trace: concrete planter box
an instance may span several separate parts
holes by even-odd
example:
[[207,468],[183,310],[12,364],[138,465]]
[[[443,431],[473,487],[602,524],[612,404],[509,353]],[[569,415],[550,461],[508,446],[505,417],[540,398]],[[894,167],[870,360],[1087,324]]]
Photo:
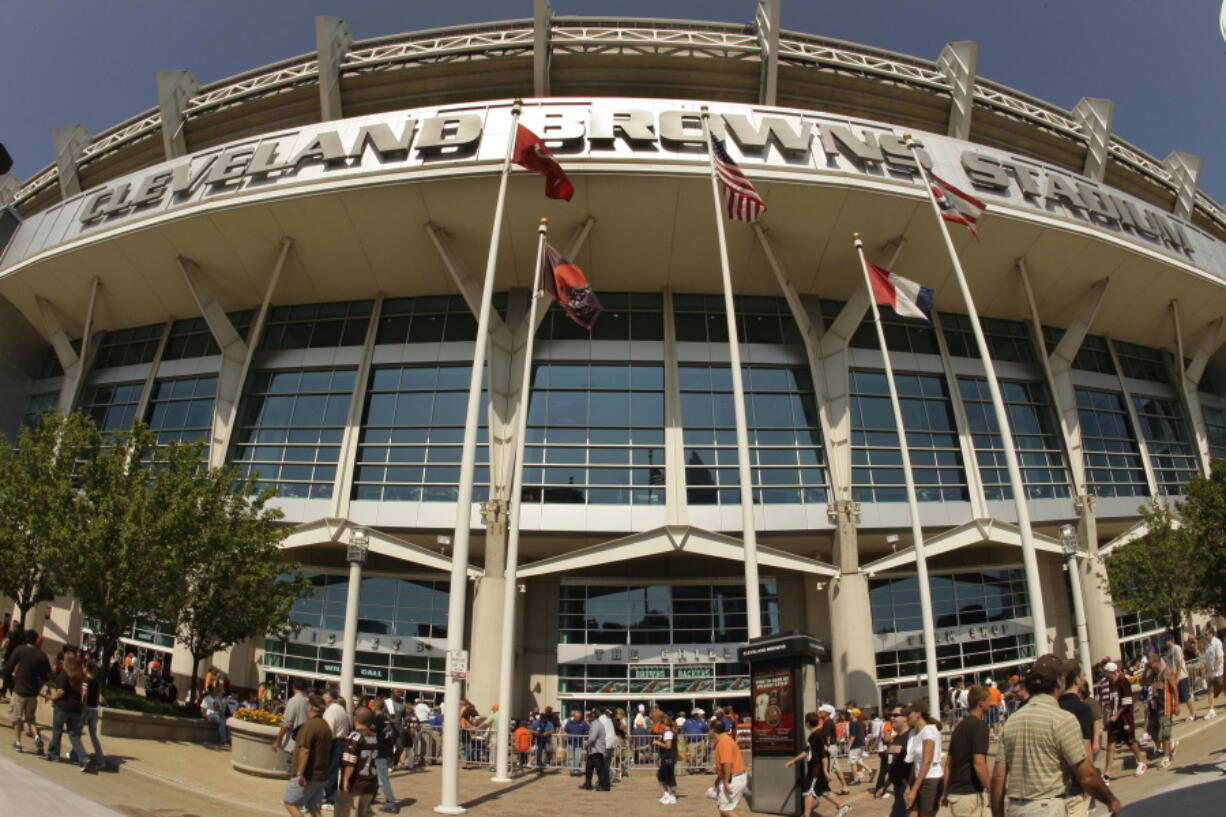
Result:
[[100,710],[100,731],[102,736],[201,743],[219,742],[218,728],[206,720],[142,713],[105,707]]
[[279,749],[273,747],[273,742],[279,731],[279,727],[253,723],[230,717],[227,722],[231,735],[232,768],[243,773],[267,778],[284,779],[288,778],[284,765],[284,753]]

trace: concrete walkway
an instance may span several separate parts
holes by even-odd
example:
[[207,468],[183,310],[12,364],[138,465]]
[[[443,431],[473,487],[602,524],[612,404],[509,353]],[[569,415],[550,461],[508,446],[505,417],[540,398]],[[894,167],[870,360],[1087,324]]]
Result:
[[[179,813],[168,809],[157,813],[226,817],[233,815],[285,815],[281,802],[285,783],[241,774],[231,769],[229,749],[198,744],[105,737],[104,751],[118,763],[119,775],[80,775],[74,768],[35,760],[31,755],[12,755],[7,736],[0,749],[5,765],[0,770],[0,789],[7,796],[15,780],[20,785],[19,806],[41,801],[41,810],[14,808],[12,814],[31,814],[45,811],[49,796],[64,797],[63,785],[88,794],[110,781],[126,781],[146,792],[164,792],[165,799],[191,802],[191,807]],[[714,805],[702,795],[711,782],[711,775],[679,775],[679,804],[667,807],[658,803],[659,790],[653,769],[644,769],[615,784],[612,793],[578,790],[579,780],[564,772],[521,776],[508,786],[491,783],[487,768],[460,772],[460,803],[476,813],[504,817],[539,817],[543,813],[624,813],[648,817],[655,814],[682,817],[712,817]],[[1220,802],[1221,792],[1217,787],[1175,792],[1192,781],[1173,770],[1153,769],[1141,778],[1133,778],[1117,764],[1112,785],[1125,803],[1134,803],[1128,815],[1171,814],[1169,809],[1156,810],[1157,803],[1201,803],[1204,796]],[[396,772],[391,779],[403,814],[425,814],[439,803],[440,769],[434,766],[426,772]],[[1188,750],[1199,745],[1207,755],[1226,746],[1226,716],[1215,720],[1176,725],[1176,735]],[[889,800],[873,800],[866,784],[853,785],[845,802],[853,806],[855,815],[886,815],[891,805]],[[115,817],[111,810],[80,810],[66,805],[55,813]],[[139,813],[123,807],[122,817],[155,813],[150,801]],[[1198,782],[1216,777],[1196,767]],[[818,813],[827,814],[833,809],[823,802]],[[49,783],[41,777],[56,777],[60,785]],[[1143,797],[1163,798],[1142,805]],[[108,801],[120,809],[119,799]],[[750,814],[747,804],[738,811]],[[1195,807],[1182,813],[1197,814]]]
[[8,781],[0,788],[3,792],[0,813],[7,815],[36,815],[50,812],[78,817],[125,817],[120,813],[66,789],[57,783],[38,775],[28,774],[24,768],[5,757],[0,757],[0,780]]

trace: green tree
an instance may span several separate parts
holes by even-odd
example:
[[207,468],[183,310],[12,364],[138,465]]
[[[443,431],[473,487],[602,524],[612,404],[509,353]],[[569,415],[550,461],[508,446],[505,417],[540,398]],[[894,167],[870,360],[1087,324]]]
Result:
[[196,477],[201,465],[201,444],[174,443],[159,448],[148,428],[139,423],[133,430],[109,435],[105,443],[79,465],[77,498],[71,519],[73,538],[58,552],[56,561],[66,587],[77,599],[85,616],[94,620],[104,667],[108,664],[121,636],[137,618],[175,620],[181,601],[176,595],[179,579],[177,543],[192,534]]
[[1199,590],[1202,579],[1203,565],[1196,552],[1193,538],[1185,528],[1177,527],[1173,509],[1156,499],[1147,507],[1141,507],[1139,511],[1149,530],[1145,536],[1117,548],[1104,559],[1106,571],[1100,578],[1103,585],[1111,594],[1116,607],[1127,612],[1135,612],[1153,619],[1173,631],[1177,630],[1188,614],[1201,609]]
[[193,657],[189,695],[195,692],[201,661],[248,639],[269,634],[287,635],[295,630],[290,617],[293,602],[314,592],[311,584],[294,565],[282,561],[279,547],[287,529],[277,523],[283,513],[265,505],[274,493],[271,488],[255,496],[255,476],[240,480],[236,468],[219,468],[199,473],[191,500],[193,527],[176,542],[179,579],[174,591],[179,607],[175,622],[178,641]]
[[1199,610],[1226,617],[1226,460],[1213,459],[1210,477],[1197,476],[1190,480],[1184,490],[1186,500],[1179,507],[1187,537],[1199,570],[1199,578],[1195,591],[1196,606]]
[[29,612],[39,603],[50,601],[64,588],[55,557],[73,537],[70,523],[76,498],[74,474],[78,460],[89,457],[99,446],[100,438],[90,418],[80,413],[66,416],[49,411],[35,426],[22,428],[14,448],[0,438],[0,593],[14,600],[19,612],[18,627],[24,630]]

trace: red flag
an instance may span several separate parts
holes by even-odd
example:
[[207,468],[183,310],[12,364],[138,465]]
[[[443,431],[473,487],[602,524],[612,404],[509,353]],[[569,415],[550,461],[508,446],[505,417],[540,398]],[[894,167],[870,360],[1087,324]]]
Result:
[[589,282],[580,268],[560,255],[558,251],[550,245],[545,244],[542,274],[545,292],[556,301],[572,320],[590,331],[603,307],[595,295]]
[[538,136],[519,123],[516,138],[514,162],[528,170],[544,175],[546,179],[545,193],[548,198],[571,200],[574,193],[574,187],[556,159]]

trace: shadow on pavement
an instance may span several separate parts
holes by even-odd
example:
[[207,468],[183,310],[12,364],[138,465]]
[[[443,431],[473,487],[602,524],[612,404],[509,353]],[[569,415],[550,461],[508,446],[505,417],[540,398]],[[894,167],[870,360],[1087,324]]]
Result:
[[545,778],[541,775],[531,774],[512,784],[464,802],[460,805],[465,808],[472,808],[483,803],[499,799],[504,796],[534,783]]
[[[1186,786],[1149,797],[1126,805],[1121,813],[1127,817],[1161,817],[1175,813],[1191,815],[1204,815],[1221,814],[1222,803],[1226,796],[1226,779],[1219,778],[1212,781],[1200,784]],[[1214,766],[1214,770],[1221,770]]]

